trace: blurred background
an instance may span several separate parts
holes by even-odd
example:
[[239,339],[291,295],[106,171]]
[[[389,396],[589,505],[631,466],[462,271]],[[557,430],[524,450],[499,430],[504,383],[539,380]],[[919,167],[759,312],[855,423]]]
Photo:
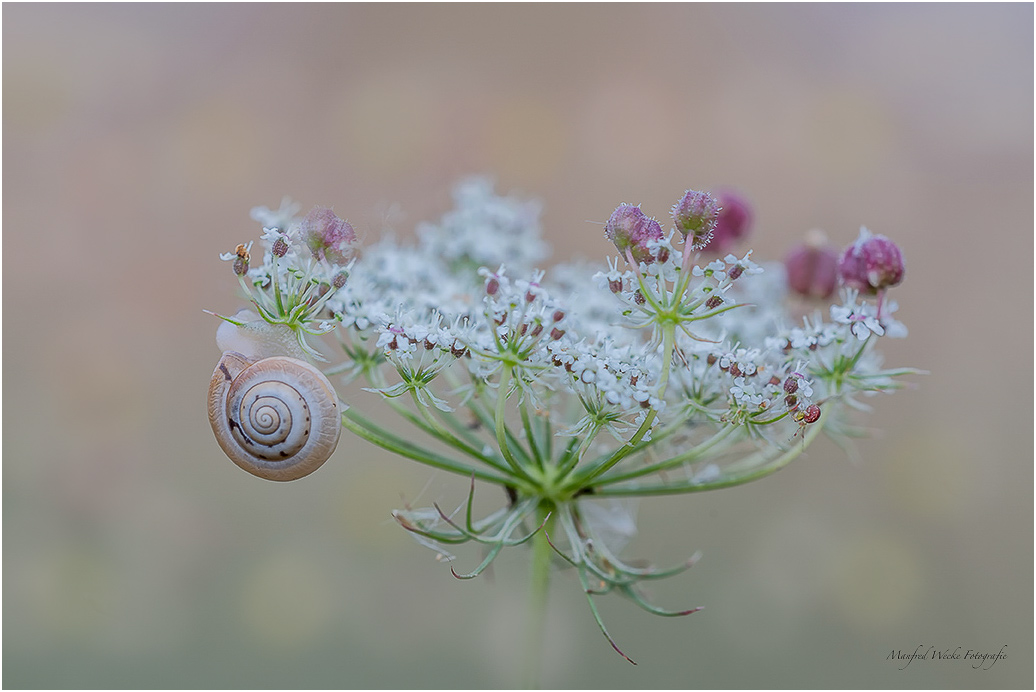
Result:
[[[392,228],[403,238],[449,209],[452,183],[471,172],[492,174],[499,190],[539,197],[555,260],[611,253],[598,225],[622,201],[662,218],[686,188],[734,186],[755,204],[754,257],[777,259],[810,228],[822,228],[839,247],[854,239],[861,224],[896,239],[907,257],[907,281],[894,292],[911,337],[882,344],[888,364],[926,369],[914,388],[877,401],[857,463],[823,440],[782,473],[747,487],[641,503],[640,535],[627,552],[669,565],[700,549],[704,556],[689,574],[658,585],[653,595],[665,607],[707,606],[689,619],[656,619],[617,597],[597,601],[611,632],[638,667],[617,657],[597,630],[573,574],[560,571],[552,584],[543,684],[549,687],[757,687],[1030,688],[1033,683],[1033,467],[1031,379],[1033,215],[1033,5],[122,5],[3,5],[3,398],[3,687],[509,688],[520,683],[528,556],[519,549],[502,557],[490,577],[462,583],[391,521],[391,508],[460,503],[466,483],[390,456],[349,435],[318,475],[287,485],[262,482],[236,469],[215,446],[202,403],[218,355],[208,309],[229,314],[241,304],[229,266],[216,257],[260,233],[248,210],[291,196],[304,206],[331,205],[370,241]],[[888,662],[888,653],[920,646],[1008,654],[987,671],[959,661]],[[479,555],[461,552],[460,570],[476,565]]]

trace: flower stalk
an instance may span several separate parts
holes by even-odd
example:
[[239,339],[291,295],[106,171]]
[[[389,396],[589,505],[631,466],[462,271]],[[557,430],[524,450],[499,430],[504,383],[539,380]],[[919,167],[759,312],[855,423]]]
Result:
[[525,669],[527,689],[536,689],[540,687],[543,654],[545,645],[548,597],[550,588],[553,552],[548,537],[553,528],[549,508],[541,506],[537,512],[542,513],[541,530],[532,538],[532,553],[530,575],[530,593],[527,611],[528,617],[525,648],[527,657]]

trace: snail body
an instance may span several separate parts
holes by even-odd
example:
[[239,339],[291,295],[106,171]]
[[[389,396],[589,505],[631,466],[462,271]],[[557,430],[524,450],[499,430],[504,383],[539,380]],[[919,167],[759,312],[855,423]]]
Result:
[[211,425],[219,445],[232,461],[246,471],[267,480],[290,481],[312,473],[329,458],[337,446],[342,428],[338,398],[332,385],[318,369],[300,359],[278,355],[255,359],[234,351],[225,351],[213,373],[208,395],[208,411]]

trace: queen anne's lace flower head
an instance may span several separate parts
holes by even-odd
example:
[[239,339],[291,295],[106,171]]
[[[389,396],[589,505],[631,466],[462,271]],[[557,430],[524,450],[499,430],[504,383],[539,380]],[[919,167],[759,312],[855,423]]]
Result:
[[[388,238],[361,247],[351,225],[323,206],[299,218],[300,207],[286,198],[276,211],[257,206],[251,215],[263,227],[259,248],[247,242],[220,256],[231,263],[251,310],[225,319],[220,345],[318,360],[334,353],[327,374],[367,385],[343,410],[342,424],[376,446],[473,481],[464,513],[407,509],[394,515],[402,526],[450,560],[442,546],[471,540],[485,545],[488,557],[466,578],[484,571],[503,547],[534,541],[574,567],[587,597],[613,589],[654,613],[675,614],[645,602],[635,583],[686,569],[694,560],[669,571],[627,564],[618,553],[636,528],[627,498],[722,488],[760,478],[783,467],[824,430],[835,436],[851,433],[843,409],[864,407],[857,397],[896,388],[896,377],[910,370],[883,370],[875,347],[882,336],[905,336],[906,328],[892,317],[898,306],[883,293],[903,279],[902,254],[889,239],[863,232],[837,262],[845,287],[834,306],[803,316],[784,304],[788,290],[823,300],[834,293],[834,253],[813,244],[791,252],[784,266],[757,264],[750,250],[716,256],[727,235],[704,257],[700,251],[717,229],[742,238],[751,216],[747,201],[688,190],[671,210],[676,230],[667,233],[637,205],[619,204],[603,229],[618,254],[597,265],[571,264],[536,270],[548,250],[540,236],[538,203],[496,195],[485,179],[470,179],[456,187],[453,208],[436,223],[419,225],[417,247]],[[401,435],[362,414],[367,397],[379,397],[419,434]],[[472,517],[474,482],[500,485],[507,504],[482,520]]]

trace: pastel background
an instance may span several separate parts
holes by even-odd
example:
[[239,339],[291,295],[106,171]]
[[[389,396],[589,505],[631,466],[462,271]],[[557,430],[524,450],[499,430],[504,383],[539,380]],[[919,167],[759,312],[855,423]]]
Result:
[[[290,195],[306,206],[330,204],[372,241],[391,226],[402,238],[449,208],[452,182],[467,173],[491,173],[502,191],[516,190],[543,200],[545,230],[557,257],[603,258],[610,250],[598,226],[619,202],[635,202],[661,218],[686,187],[736,186],[755,203],[755,256],[775,259],[813,227],[845,245],[863,224],[898,240],[907,258],[907,282],[895,291],[910,339],[883,344],[888,364],[927,369],[914,388],[878,401],[856,463],[825,440],[778,475],[750,486],[640,504],[640,535],[628,552],[668,564],[701,549],[704,557],[688,575],[658,586],[654,596],[666,606],[707,606],[689,619],[658,620],[619,598],[598,601],[611,632],[640,665],[632,667],[613,653],[593,623],[573,574],[560,572],[552,585],[544,685],[563,688],[810,687],[1032,688],[1033,680],[1033,430],[1030,299],[1033,273],[1033,6],[1012,5],[126,5],[3,5],[3,684],[5,688],[509,687],[519,683],[527,554],[503,556],[491,577],[462,583],[389,519],[402,502],[459,504],[465,483],[391,457],[350,436],[319,474],[287,486],[259,481],[234,468],[214,444],[202,404],[217,354],[211,310],[229,312],[240,306],[234,280],[217,255],[258,234],[248,209]],[[919,646],[1008,653],[988,671],[960,662],[916,661],[903,671],[887,655]]]

